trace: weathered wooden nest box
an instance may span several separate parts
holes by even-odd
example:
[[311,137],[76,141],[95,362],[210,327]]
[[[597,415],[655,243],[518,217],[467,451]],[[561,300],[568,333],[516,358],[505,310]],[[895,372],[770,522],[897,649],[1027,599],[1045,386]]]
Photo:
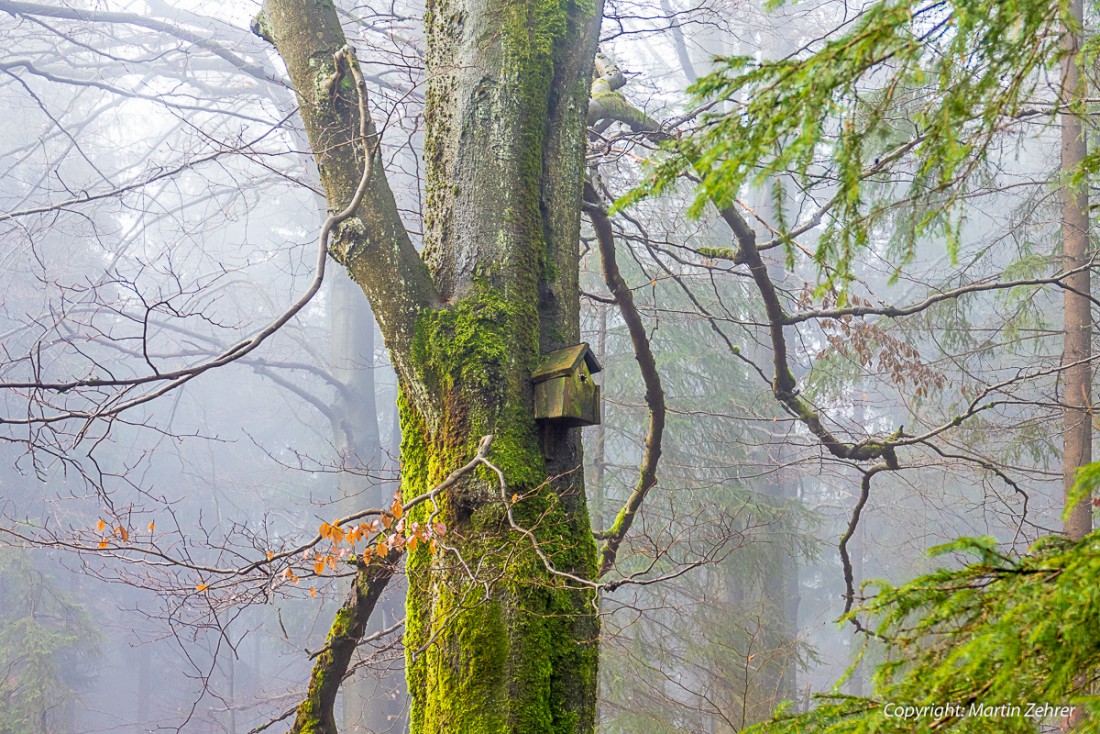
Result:
[[582,426],[595,425],[601,423],[601,392],[591,376],[602,369],[588,345],[582,343],[546,354],[532,374],[535,391],[534,402],[534,417],[538,420],[545,420],[561,426]]

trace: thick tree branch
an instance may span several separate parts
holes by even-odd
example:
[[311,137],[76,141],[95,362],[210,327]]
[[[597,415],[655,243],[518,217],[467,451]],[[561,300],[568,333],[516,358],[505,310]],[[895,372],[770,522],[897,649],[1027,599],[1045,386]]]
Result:
[[590,216],[596,235],[605,281],[626,323],[645,386],[645,400],[649,414],[649,422],[638,482],[609,530],[602,535],[604,542],[600,551],[599,574],[604,574],[613,566],[619,548],[648,493],[657,482],[657,469],[661,454],[666,412],[664,393],[654,355],[639,312],[633,300],[632,293],[622,277],[617,264],[614,239],[610,221],[595,189],[590,183],[586,183],[584,191],[585,210]]
[[316,657],[306,698],[298,707],[294,724],[290,734],[338,734],[334,713],[336,697],[355,650],[378,600],[393,575],[402,550],[394,547],[383,559],[375,558],[366,564],[360,564],[348,597],[338,612],[323,649]]
[[[721,216],[733,232],[739,246],[733,258],[736,262],[746,264],[764,302],[773,352],[773,392],[782,405],[809,428],[821,441],[831,453],[840,458],[863,461],[881,458],[891,467],[896,467],[896,458],[893,446],[887,441],[866,441],[855,444],[843,442],[826,428],[817,412],[798,393],[795,379],[790,369],[784,328],[791,320],[785,312],[759,252],[755,233],[733,205],[718,208]],[[597,97],[612,94],[622,99],[622,104],[632,107],[617,90],[624,82],[621,73],[615,65],[604,57],[598,57],[597,72],[601,75],[593,83],[593,91],[589,114],[589,122],[613,118],[631,124],[626,118],[619,118],[598,104]]]
[[[367,94],[355,54],[337,55],[347,44],[334,6],[330,3],[316,3],[305,0],[267,0],[253,26],[256,33],[273,43],[284,60],[300,102],[300,111],[330,208],[347,201],[365,167],[369,170],[366,195],[346,222],[336,231],[332,253],[368,296],[396,370],[415,401],[426,404],[426,397],[417,393],[418,384],[410,359],[414,326],[423,310],[439,304],[433,281],[403,225],[382,166],[377,144],[378,132],[368,114],[360,114],[355,92]],[[374,165],[367,166],[368,154]]]
[[783,331],[788,319],[777,292],[757,247],[755,233],[733,206],[719,208],[720,215],[733,232],[739,246],[738,256],[747,266],[764,304],[773,354],[773,394],[786,409],[809,429],[833,455],[839,458],[860,461],[883,459],[889,468],[898,468],[894,446],[890,440],[867,440],[855,443],[844,442],[825,426],[818,412],[805,400],[799,396],[796,381],[790,369],[786,337]]

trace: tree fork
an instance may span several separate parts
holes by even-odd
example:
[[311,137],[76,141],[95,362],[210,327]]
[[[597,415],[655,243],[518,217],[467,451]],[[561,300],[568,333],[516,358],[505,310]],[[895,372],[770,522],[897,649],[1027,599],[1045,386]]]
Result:
[[[490,477],[469,475],[408,516],[410,522],[446,522],[448,537],[435,548],[420,546],[409,555],[406,643],[413,734],[471,731],[572,734],[594,730],[598,631],[594,589],[572,583],[554,569],[584,579],[594,579],[596,550],[585,505],[578,430],[553,431],[543,438],[532,416],[530,372],[541,353],[579,340],[578,250],[585,116],[601,4],[550,0],[450,0],[430,2],[426,20],[428,43],[425,256],[422,261],[400,223],[380,166],[373,166],[368,192],[356,216],[340,229],[333,253],[370,298],[401,383],[403,485],[406,495],[424,490],[469,454],[481,434],[494,433],[493,461],[508,480],[504,498]],[[342,201],[364,165],[364,145],[355,131],[359,122],[333,58],[345,41],[332,3],[300,0],[267,0],[256,26],[286,60],[330,206]]]

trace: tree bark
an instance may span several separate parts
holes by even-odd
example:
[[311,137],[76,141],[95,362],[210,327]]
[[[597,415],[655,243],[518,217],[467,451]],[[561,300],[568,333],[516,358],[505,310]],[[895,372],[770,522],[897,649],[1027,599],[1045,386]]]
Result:
[[[541,353],[579,341],[578,249],[585,115],[601,3],[575,4],[553,0],[449,0],[428,3],[425,257],[422,261],[402,227],[380,165],[373,166],[370,188],[357,214],[338,230],[333,253],[369,297],[400,380],[402,418],[402,485],[406,498],[421,494],[470,457],[481,435],[494,435],[489,459],[506,480],[500,487],[493,471],[468,476],[406,516],[407,523],[446,523],[446,534],[437,544],[421,544],[407,556],[406,649],[412,734],[466,732],[531,734],[589,732],[594,730],[598,625],[593,587],[574,578],[594,579],[596,552],[584,497],[579,430],[535,425],[529,376]],[[345,207],[361,176],[364,158],[354,89],[333,59],[345,43],[333,5],[323,0],[267,0],[254,29],[273,43],[286,61],[331,209]],[[308,731],[335,732],[335,722],[321,713]]]
[[[361,178],[368,142],[377,144],[374,123],[368,120],[369,141],[359,140],[358,99],[353,81],[347,71],[336,67],[335,55],[347,45],[334,5],[324,0],[268,0],[252,25],[255,32],[274,44],[286,64],[330,210],[339,211],[351,201]],[[400,219],[376,146],[368,190],[356,212],[336,228],[331,253],[367,295],[399,376],[412,387],[416,385],[410,359],[415,323],[421,311],[438,305],[439,300],[428,270],[416,251]]]
[[[1062,239],[1065,271],[1078,271],[1066,278],[1064,293],[1064,395],[1064,488],[1067,498],[1074,484],[1077,470],[1092,461],[1092,423],[1090,414],[1092,370],[1090,360],[1092,351],[1091,270],[1085,267],[1090,261],[1088,207],[1086,181],[1073,181],[1072,177],[1087,155],[1086,135],[1081,115],[1085,93],[1085,80],[1080,74],[1078,52],[1083,12],[1082,0],[1070,0],[1068,10],[1071,17],[1064,39],[1065,55],[1062,61],[1062,90],[1061,166],[1067,180],[1063,182]],[[1091,503],[1087,497],[1066,513],[1065,532],[1072,540],[1079,540],[1092,530]]]
[[[1066,505],[1064,531],[1071,540],[1080,540],[1092,530],[1092,498],[1086,497],[1070,508],[1069,499],[1079,469],[1092,461],[1091,385],[1092,381],[1091,355],[1092,351],[1091,269],[1085,267],[1090,261],[1087,180],[1075,180],[1075,175],[1087,155],[1086,133],[1082,116],[1087,89],[1085,80],[1078,65],[1083,17],[1083,0],[1069,0],[1067,24],[1063,38],[1064,55],[1061,64],[1061,170],[1063,175],[1062,210],[1063,269],[1068,272],[1077,271],[1065,279],[1064,300],[1063,396],[1064,416],[1063,480]],[[1067,729],[1080,729],[1086,717],[1079,706],[1065,723]]]

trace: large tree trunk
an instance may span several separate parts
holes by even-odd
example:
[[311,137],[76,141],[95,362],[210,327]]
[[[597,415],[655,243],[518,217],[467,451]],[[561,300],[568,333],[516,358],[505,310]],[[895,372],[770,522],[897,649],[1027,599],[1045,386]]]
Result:
[[[426,268],[402,228],[380,165],[373,166],[368,193],[358,211],[336,231],[333,253],[370,298],[401,384],[403,489],[407,498],[425,492],[473,455],[481,435],[494,435],[490,459],[504,477],[503,488],[491,470],[467,476],[433,503],[421,504],[406,522],[443,521],[449,529],[436,548],[423,543],[409,554],[406,645],[413,734],[455,732],[586,732],[594,730],[598,625],[592,587],[576,580],[595,577],[595,549],[585,503],[578,429],[541,428],[532,419],[530,373],[541,353],[579,341],[578,241],[585,116],[600,4],[531,0],[460,0],[430,4],[426,21],[428,42]],[[268,0],[255,27],[277,47],[287,64],[331,209],[341,209],[351,200],[364,164],[355,86],[332,59],[345,43],[333,5],[313,0]],[[336,727],[319,706],[302,704],[296,730],[330,732]]]

